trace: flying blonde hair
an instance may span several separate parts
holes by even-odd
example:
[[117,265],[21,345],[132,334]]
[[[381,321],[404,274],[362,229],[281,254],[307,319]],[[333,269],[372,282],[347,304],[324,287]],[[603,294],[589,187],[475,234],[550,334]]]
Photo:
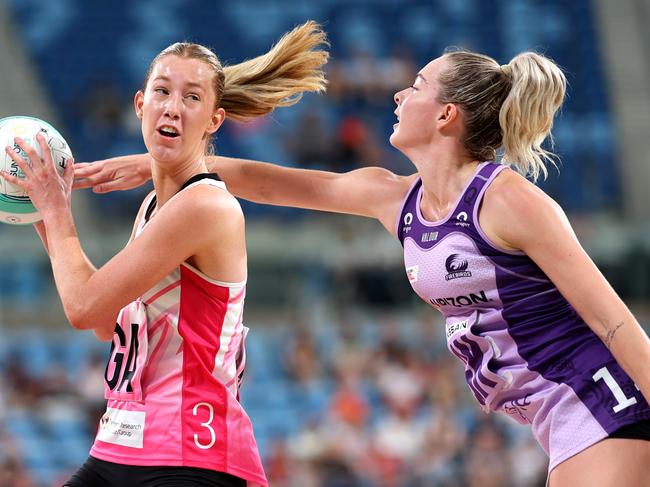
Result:
[[155,64],[163,57],[173,55],[184,58],[198,59],[211,67],[215,75],[213,81],[216,97],[216,106],[225,109],[227,118],[239,121],[247,121],[259,116],[267,114],[278,107],[289,106],[298,102],[304,92],[323,92],[327,86],[322,68],[329,58],[328,52],[317,47],[328,46],[327,39],[319,24],[313,21],[308,21],[285,34],[267,53],[235,65],[223,67],[216,54],[206,47],[196,43],[180,42],[171,45],[159,53],[151,63],[145,77],[144,84],[145,89]]

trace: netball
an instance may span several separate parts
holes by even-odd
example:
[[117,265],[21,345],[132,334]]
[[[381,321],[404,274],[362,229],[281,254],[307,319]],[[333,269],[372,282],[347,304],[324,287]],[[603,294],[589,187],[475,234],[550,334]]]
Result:
[[[23,157],[29,160],[15,142],[16,136],[24,139],[26,143],[34,147],[41,156],[40,147],[35,136],[40,132],[45,136],[58,170],[62,175],[66,162],[73,157],[69,147],[61,134],[50,124],[37,118],[25,116],[11,116],[0,120],[0,141],[3,147],[11,147]],[[40,215],[31,202],[27,194],[19,187],[1,178],[0,183],[0,221],[5,223],[21,225],[35,223],[41,219]],[[23,178],[24,174],[7,153],[2,153],[0,167],[11,175]]]

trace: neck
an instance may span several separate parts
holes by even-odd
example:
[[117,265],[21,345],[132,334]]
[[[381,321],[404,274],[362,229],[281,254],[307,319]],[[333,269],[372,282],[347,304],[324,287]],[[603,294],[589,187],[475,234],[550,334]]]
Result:
[[175,195],[186,181],[197,174],[208,172],[204,157],[200,157],[199,159],[190,161],[170,167],[166,164],[162,164],[155,160],[152,163],[152,179],[156,195],[157,207],[160,208]]
[[440,220],[449,213],[463,190],[472,177],[480,161],[475,160],[467,155],[464,150],[455,145],[436,144],[427,150],[415,151],[407,156],[414,163],[422,180],[423,195],[420,208],[424,217],[432,221]]

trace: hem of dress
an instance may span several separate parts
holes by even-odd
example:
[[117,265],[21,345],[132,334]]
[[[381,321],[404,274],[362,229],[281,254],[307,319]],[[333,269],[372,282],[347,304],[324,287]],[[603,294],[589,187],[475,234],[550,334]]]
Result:
[[555,468],[561,463],[578,454],[585,450],[591,446],[607,438],[608,434],[605,432],[601,437],[591,438],[581,443],[577,446],[568,451],[549,462],[548,474],[550,475],[551,471]]

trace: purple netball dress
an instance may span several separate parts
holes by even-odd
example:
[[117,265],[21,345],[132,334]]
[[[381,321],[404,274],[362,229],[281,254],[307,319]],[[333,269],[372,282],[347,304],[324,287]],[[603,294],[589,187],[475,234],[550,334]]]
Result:
[[416,181],[406,196],[397,224],[397,234],[403,246],[406,273],[413,288],[420,297],[445,315],[447,348],[464,363],[466,380],[473,394],[486,412],[499,411],[522,423],[530,423],[534,435],[550,458],[549,470],[623,426],[650,418],[650,408],[638,389],[599,338],[591,330],[538,266],[524,253],[499,250],[487,238],[478,224],[478,212],[485,190],[501,170],[511,170],[500,164],[483,162],[460,197],[453,211],[443,220],[435,222],[426,221],[419,210],[422,193],[421,179]]

